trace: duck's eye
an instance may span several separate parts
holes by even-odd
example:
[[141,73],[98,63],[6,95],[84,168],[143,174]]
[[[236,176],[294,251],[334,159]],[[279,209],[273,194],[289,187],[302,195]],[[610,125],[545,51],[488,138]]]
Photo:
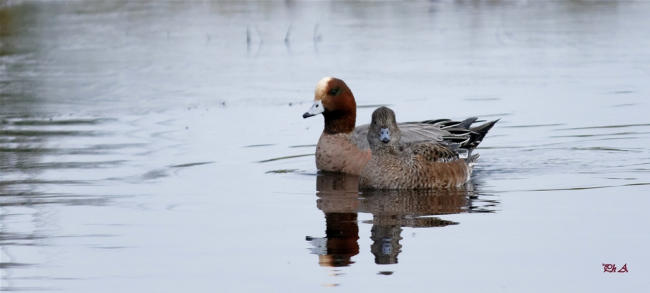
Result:
[[333,89],[329,91],[329,94],[332,95],[336,95],[338,93],[338,89]]

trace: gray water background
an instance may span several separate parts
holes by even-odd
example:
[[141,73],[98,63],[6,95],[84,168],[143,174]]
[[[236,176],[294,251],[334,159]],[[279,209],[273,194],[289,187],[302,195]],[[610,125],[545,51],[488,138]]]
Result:
[[[318,2],[121,1],[0,1],[0,289],[6,291],[123,292],[391,292],[408,290],[414,292],[642,292],[650,286],[650,235],[647,228],[650,182],[650,121],[647,117],[650,88],[650,1],[477,1]],[[400,121],[471,117],[500,120],[478,149],[481,157],[468,190],[455,192],[401,192],[358,195],[354,177],[317,174],[313,155],[323,124],[322,117],[300,118],[312,103],[314,86],[324,76],[340,77],[352,88],[359,106],[357,124],[366,124],[377,105],[390,105]],[[628,273],[603,273],[603,264],[627,265]]]

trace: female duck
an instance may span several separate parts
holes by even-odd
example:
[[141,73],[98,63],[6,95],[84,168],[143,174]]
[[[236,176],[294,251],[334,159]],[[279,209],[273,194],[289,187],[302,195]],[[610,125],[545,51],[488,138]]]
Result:
[[[473,166],[479,155],[471,155],[471,151],[476,147],[487,131],[481,135],[475,137],[475,144],[471,147],[463,147],[456,144],[429,141],[400,143],[402,133],[396,122],[394,111],[386,107],[381,107],[373,112],[367,136],[372,154],[370,161],[365,167],[360,175],[359,182],[359,189],[426,189],[458,187],[469,181]],[[497,121],[492,121],[490,128]]]
[[[353,94],[345,82],[337,78],[325,77],[316,85],[314,104],[307,112],[303,114],[303,119],[320,114],[324,116],[325,126],[317,145],[316,152],[316,165],[319,170],[359,175],[369,161],[372,155],[367,141],[368,125],[363,125],[355,128],[356,116],[356,104]],[[426,141],[459,143],[463,146],[473,143],[478,144],[479,140],[475,138],[477,132],[489,130],[490,126],[485,129],[487,124],[475,128],[469,129],[470,125],[478,118],[470,118],[460,122],[452,121],[448,119],[431,120],[419,122],[399,123],[402,133],[401,142],[404,143],[427,140]]]

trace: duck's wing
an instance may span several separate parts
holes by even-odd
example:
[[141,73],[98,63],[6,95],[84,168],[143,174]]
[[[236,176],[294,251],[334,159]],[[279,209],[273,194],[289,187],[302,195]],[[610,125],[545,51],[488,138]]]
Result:
[[420,122],[423,123],[435,125],[443,129],[450,128],[454,128],[469,129],[469,128],[472,124],[478,120],[478,118],[476,117],[471,117],[461,121],[455,121],[448,119],[427,120]]
[[452,134],[445,130],[441,129],[438,125],[418,122],[408,122],[404,123],[399,123],[398,126],[400,129],[402,135],[400,143],[408,143],[422,141],[429,141],[438,142],[443,141],[445,136],[449,136]]
[[463,159],[471,166],[475,164],[479,158],[479,154],[472,154],[472,152],[480,143],[488,132],[499,120],[488,122],[477,127],[469,128],[476,118],[469,118],[459,123],[455,123],[441,129],[449,132],[449,135],[443,137],[443,141],[438,143],[426,142],[417,142],[410,145],[405,145],[404,148],[410,148],[409,152],[419,156],[428,161],[437,162],[449,162],[454,160]]
[[[400,143],[406,143],[426,141],[439,142],[443,141],[445,137],[453,137],[454,134],[442,129],[439,125],[421,122],[408,122],[404,123],[397,123],[402,135]],[[356,127],[351,137],[351,141],[361,149],[365,149],[370,148],[367,139],[367,135],[369,124],[367,124]]]
[[367,139],[367,135],[370,124],[367,124],[356,127],[351,135],[350,139],[360,150],[364,150],[369,149],[369,143]]
[[[470,156],[473,149],[477,147],[487,133],[498,120],[489,122],[477,127],[469,128],[478,118],[472,117],[461,121],[454,121],[447,119],[430,120],[419,122],[410,122],[398,123],[402,136],[400,143],[405,144],[416,142],[445,142],[450,146],[455,146],[459,148],[458,152],[462,158],[466,158]],[[357,126],[351,136],[351,141],[361,149],[364,150],[369,148],[369,144],[367,140],[367,135],[369,124]]]
[[458,150],[460,150],[456,144],[452,145],[442,142],[443,143],[427,142],[415,142],[402,145],[404,146],[402,152],[414,156],[419,156],[423,160],[430,162],[444,162],[442,163],[451,162],[457,160],[462,159],[462,154],[459,154]]
[[461,121],[455,121],[448,119],[428,120],[420,122],[415,122],[399,123],[398,125],[402,133],[402,138],[401,143],[406,143],[422,141],[430,141],[439,142],[444,141],[452,144],[456,144],[462,146],[473,140],[472,135],[473,131],[469,129],[473,123],[479,118],[471,117]]
[[463,158],[463,152],[468,154],[464,157],[469,157],[471,153],[482,141],[488,132],[499,120],[499,119],[486,123],[476,127],[470,127],[478,118],[472,117],[459,122],[444,119],[440,120],[424,121],[430,123],[440,126],[442,130],[449,132],[450,134],[443,137],[443,141],[452,144],[457,144],[460,149],[457,151],[461,154],[461,158]]

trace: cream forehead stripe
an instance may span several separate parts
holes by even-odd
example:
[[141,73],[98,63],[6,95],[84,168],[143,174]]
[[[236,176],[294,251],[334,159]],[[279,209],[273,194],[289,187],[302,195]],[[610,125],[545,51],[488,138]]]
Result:
[[315,97],[317,98],[324,94],[327,91],[328,83],[334,78],[330,77],[326,77],[322,79],[317,83],[315,91]]

